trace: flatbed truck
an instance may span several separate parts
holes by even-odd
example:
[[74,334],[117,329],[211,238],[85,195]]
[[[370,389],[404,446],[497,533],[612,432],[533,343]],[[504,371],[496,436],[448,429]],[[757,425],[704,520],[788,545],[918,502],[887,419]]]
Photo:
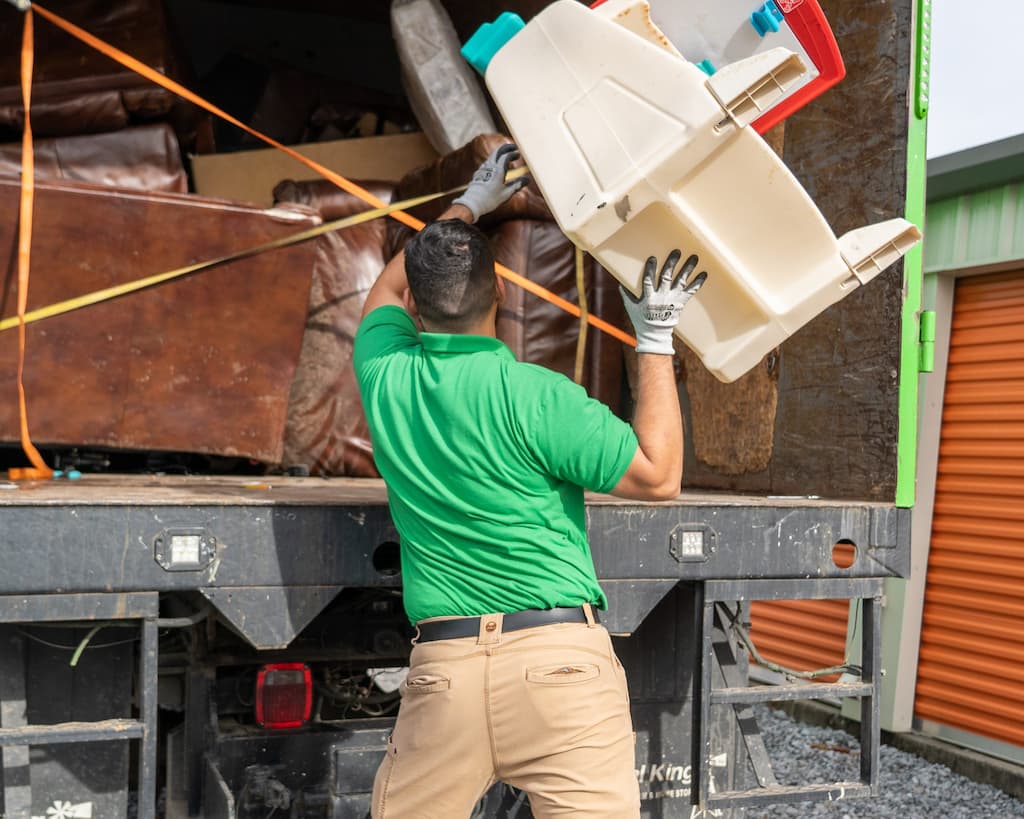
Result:
[[[35,817],[365,817],[376,767],[398,704],[397,686],[412,632],[402,610],[398,541],[380,480],[279,475],[157,474],[85,474],[81,479],[0,485],[0,813],[9,819]],[[598,573],[609,600],[605,621],[628,672],[637,736],[637,771],[645,817],[742,816],[747,808],[782,802],[870,796],[878,791],[879,626],[885,580],[908,576],[919,350],[920,258],[914,255],[812,322],[767,358],[755,379],[715,386],[687,358],[681,391],[687,428],[685,484],[678,499],[658,504],[587,495],[588,529]],[[785,122],[785,132],[768,133],[837,232],[892,214],[921,221],[927,83],[921,72],[923,2],[888,0],[867,6],[848,0],[822,1],[846,62],[847,80]],[[791,682],[768,688],[749,685],[745,636],[751,599],[848,598],[856,602],[857,649],[839,683]],[[845,783],[777,783],[751,708],[767,700],[859,698],[862,748],[858,775]],[[499,785],[477,807],[476,817],[527,817],[523,795]],[[488,3],[471,13],[452,1],[446,5],[463,28],[494,16]],[[852,563],[834,562],[836,544],[853,551]],[[545,5],[516,3],[525,14]]]
[[[33,775],[30,792],[47,789],[42,803],[94,804],[96,816],[114,815],[134,792],[139,816],[154,816],[159,781],[164,804],[193,817],[263,816],[275,806],[296,816],[362,817],[398,695],[373,685],[374,670],[404,666],[411,632],[401,608],[397,536],[388,516],[384,486],[379,480],[272,477],[89,475],[78,481],[52,481],[1,492],[0,628],[5,632],[2,745],[7,803],[26,787],[9,775],[11,754],[28,743],[55,755],[46,764],[78,770],[90,760],[107,759],[103,769],[83,777]],[[692,795],[713,810],[833,794],[849,796],[877,791],[878,610],[881,578],[907,574],[909,511],[889,504],[688,492],[670,503],[641,503],[588,494],[588,528],[598,573],[610,603],[603,620],[616,639],[630,678],[638,742],[638,773],[652,816],[690,816]],[[743,711],[768,694],[747,687],[745,668],[727,612],[737,601],[850,596],[864,605],[862,672],[853,683],[785,685],[769,695],[776,698],[860,696],[863,704],[864,751],[861,781],[800,788],[746,782],[748,768],[771,783],[766,753]],[[256,723],[255,680],[261,670],[282,664],[311,669],[314,719],[303,727],[265,728]],[[861,558],[845,570],[833,563],[832,549],[839,542],[855,543]],[[514,796],[498,792],[480,810],[494,816]],[[127,751],[110,749],[135,739],[134,768],[129,778]],[[42,689],[51,692],[49,701],[26,707]],[[80,641],[78,664],[70,668],[70,649]]]

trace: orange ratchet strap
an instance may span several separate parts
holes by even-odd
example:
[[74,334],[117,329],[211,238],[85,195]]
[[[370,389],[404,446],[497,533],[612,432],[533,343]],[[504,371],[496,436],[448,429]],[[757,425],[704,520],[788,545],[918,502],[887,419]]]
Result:
[[[239,128],[300,162],[347,192],[376,207],[384,207],[385,203],[348,179],[294,150],[252,128],[178,83],[132,57],[37,4],[31,6],[43,17],[66,32],[124,66]],[[582,316],[580,308],[504,266],[496,263],[497,274],[576,317]],[[635,338],[598,317],[587,314],[586,321],[620,341],[635,347]],[[388,214],[398,221],[418,231],[425,223],[402,210]]]
[[17,380],[21,445],[33,467],[9,469],[9,477],[14,480],[49,479],[54,472],[46,465],[37,449],[31,442],[28,428],[26,396],[23,381],[26,346],[26,333],[25,318],[29,281],[34,193],[34,158],[30,116],[31,91],[34,57],[33,15],[31,9],[25,12],[21,58],[21,80],[24,109],[24,123],[22,149],[22,179],[19,224],[17,309],[19,322]]

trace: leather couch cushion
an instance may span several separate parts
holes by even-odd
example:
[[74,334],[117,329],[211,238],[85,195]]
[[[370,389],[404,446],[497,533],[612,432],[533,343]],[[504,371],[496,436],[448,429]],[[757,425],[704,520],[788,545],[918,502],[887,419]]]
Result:
[[[36,140],[34,146],[36,177],[42,179],[62,179],[139,190],[187,193],[188,180],[176,138],[170,126],[161,124],[133,128],[102,134],[62,137]],[[21,169],[21,143],[0,144],[0,175],[19,176]]]
[[[506,298],[499,311],[497,334],[513,351],[519,360],[540,364],[573,378],[581,323],[578,318],[510,283],[506,283]],[[498,261],[528,279],[538,283],[573,303],[578,303],[575,267],[575,249],[554,221],[530,219],[510,219],[489,230],[495,255]],[[623,414],[623,345],[596,328],[587,327],[581,382],[591,396],[598,398],[619,414]],[[628,327],[617,281],[590,256],[584,255],[584,285],[589,311],[621,327]]]
[[[274,187],[273,192],[274,203],[287,202],[304,205],[318,212],[325,221],[333,221],[371,209],[373,206],[366,203],[326,179],[315,179],[302,181],[284,180]],[[388,182],[375,180],[367,181],[360,180],[357,184],[382,201],[390,202],[395,186]]]
[[[316,475],[378,476],[352,365],[352,345],[367,292],[386,263],[383,251],[387,220],[377,219],[326,235],[317,250],[302,348],[292,386],[284,438],[283,466],[304,466]],[[276,202],[296,201],[319,208],[326,221],[343,218],[372,207],[325,180],[297,183],[289,181],[275,187]],[[390,201],[392,185],[378,182],[359,183],[383,201]]]

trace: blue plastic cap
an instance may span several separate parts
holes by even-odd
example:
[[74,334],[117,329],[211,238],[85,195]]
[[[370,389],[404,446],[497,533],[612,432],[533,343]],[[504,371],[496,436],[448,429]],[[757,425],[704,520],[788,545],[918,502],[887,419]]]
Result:
[[713,76],[716,73],[717,69],[709,59],[705,59],[695,65],[709,76]]
[[769,0],[758,10],[752,13],[750,19],[751,24],[760,37],[764,37],[769,32],[777,33],[780,29],[780,23],[784,20],[784,16],[773,0]]
[[474,33],[461,49],[461,54],[478,73],[484,75],[491,60],[497,52],[526,25],[519,15],[511,12],[504,12],[492,23],[485,23]]

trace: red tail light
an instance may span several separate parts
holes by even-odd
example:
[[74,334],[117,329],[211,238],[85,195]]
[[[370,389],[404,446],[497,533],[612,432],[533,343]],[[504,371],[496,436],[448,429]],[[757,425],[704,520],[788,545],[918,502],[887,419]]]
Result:
[[279,663],[266,665],[258,671],[255,701],[256,721],[260,726],[273,729],[300,727],[309,719],[312,705],[312,679],[309,667],[301,663]]

